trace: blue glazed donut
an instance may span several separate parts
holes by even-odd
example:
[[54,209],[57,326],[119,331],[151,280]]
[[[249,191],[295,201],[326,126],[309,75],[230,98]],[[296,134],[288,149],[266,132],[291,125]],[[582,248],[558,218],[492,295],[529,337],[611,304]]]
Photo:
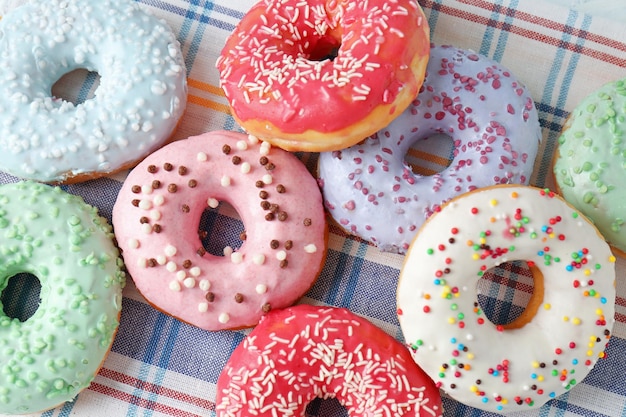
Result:
[[[486,57],[467,51],[448,46],[433,46],[422,90],[409,107],[388,126],[355,146],[339,151],[321,153],[319,163],[319,176],[327,209],[335,220],[348,232],[371,242],[384,251],[404,253],[423,222],[447,200],[464,192],[495,184],[525,184],[529,182],[541,137],[541,133],[537,112],[529,92],[521,82],[506,68]],[[431,176],[420,175],[413,172],[404,159],[412,145],[421,140],[431,138],[438,134],[448,135],[453,141],[453,159],[449,167]]]
[[[128,168],[143,156],[159,147],[171,136],[186,106],[187,87],[185,66],[179,43],[165,22],[147,13],[131,0],[80,0],[64,1],[52,0],[26,3],[3,16],[0,26],[0,165],[4,171],[17,177],[45,182],[77,182]],[[100,83],[93,98],[77,105],[52,96],[51,87],[64,75],[78,69],[84,69],[99,73]]]

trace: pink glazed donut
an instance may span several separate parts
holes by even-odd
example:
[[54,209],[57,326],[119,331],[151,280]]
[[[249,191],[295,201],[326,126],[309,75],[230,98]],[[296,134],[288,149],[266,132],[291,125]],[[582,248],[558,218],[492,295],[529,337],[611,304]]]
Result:
[[[119,194],[113,210],[114,229],[127,269],[141,294],[156,308],[183,321],[207,330],[235,329],[255,325],[263,314],[274,308],[282,308],[291,305],[311,287],[321,269],[326,253],[327,231],[321,193],[314,178],[294,155],[245,134],[224,131],[208,133],[172,143],[151,154],[129,174]],[[204,209],[216,208],[221,200],[230,203],[240,216],[245,228],[240,249],[226,248],[222,257],[206,252],[198,232]]]
[[[421,224],[446,201],[459,194],[489,185],[512,183],[528,184],[541,137],[538,115],[532,98],[525,86],[506,69],[496,62],[475,53],[448,46],[433,46],[422,90],[410,106],[388,126],[355,146],[339,151],[327,152],[320,154],[318,175],[327,209],[334,219],[348,232],[371,242],[384,251],[405,253]],[[437,134],[447,134],[453,141],[453,159],[449,167],[431,177],[415,174],[403,159],[411,146]]]

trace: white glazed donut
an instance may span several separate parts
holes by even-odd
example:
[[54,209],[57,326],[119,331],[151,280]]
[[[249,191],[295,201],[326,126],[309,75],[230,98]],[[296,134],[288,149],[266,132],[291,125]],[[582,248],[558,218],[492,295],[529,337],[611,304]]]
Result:
[[[0,165],[4,171],[15,176],[45,182],[77,182],[127,168],[169,139],[185,109],[187,90],[185,65],[179,43],[165,22],[145,12],[134,2],[127,0],[85,0],[63,1],[30,1],[10,11],[0,21],[0,46],[2,64],[0,71]],[[51,88],[62,76],[78,69],[84,69],[99,73],[100,81],[94,97],[78,105],[51,96]]]
[[[426,221],[410,247],[401,271],[397,293],[398,316],[405,339],[412,348],[415,361],[450,395],[462,403],[489,411],[510,412],[535,408],[569,390],[584,378],[604,352],[614,323],[615,282],[615,257],[602,237],[588,220],[560,197],[550,191],[519,185],[498,185],[467,193],[452,200]],[[497,325],[488,320],[477,301],[477,284],[484,272],[509,261],[525,261],[533,271],[534,287],[531,299],[521,317],[509,324]]]
[[[404,253],[424,220],[444,202],[456,195],[484,186],[503,183],[528,184],[541,137],[538,116],[529,92],[509,71],[490,59],[473,53],[446,46],[431,47],[431,56],[422,90],[410,106],[386,128],[355,146],[340,151],[321,153],[319,163],[319,176],[327,209],[336,221],[348,232],[370,241],[382,250]],[[454,158],[448,169],[431,176],[423,176],[413,173],[404,158],[412,144],[442,132],[451,137],[454,143]]]

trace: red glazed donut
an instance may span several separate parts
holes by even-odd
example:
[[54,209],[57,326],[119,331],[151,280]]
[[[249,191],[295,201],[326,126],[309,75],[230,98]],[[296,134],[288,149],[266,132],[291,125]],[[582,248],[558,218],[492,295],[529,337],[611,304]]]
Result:
[[414,362],[407,348],[376,326],[346,309],[313,306],[304,304],[281,310],[275,310],[263,317],[260,323],[234,351],[217,381],[216,411],[219,417],[278,416],[304,416],[307,403],[316,398],[336,398],[347,410],[351,417],[368,416],[438,417],[442,415],[441,397],[434,383]]
[[[327,230],[320,191],[314,178],[294,155],[241,133],[227,132],[212,132],[172,143],[150,155],[128,175],[113,209],[113,220],[116,236],[128,270],[140,292],[156,308],[195,326],[209,330],[240,328],[256,324],[261,316],[271,308],[288,307],[309,289],[321,269],[326,254]],[[245,228],[245,239],[240,249],[218,256],[207,253],[197,232],[203,211],[209,207],[216,207],[221,200],[230,203],[240,215]]]
[[387,125],[407,107],[417,94],[422,84],[429,54],[429,28],[422,10],[416,0],[375,0],[363,1],[341,0],[263,0],[252,7],[227,41],[217,62],[222,87],[230,103],[233,117],[247,131],[286,150],[321,151],[342,149],[356,143]]

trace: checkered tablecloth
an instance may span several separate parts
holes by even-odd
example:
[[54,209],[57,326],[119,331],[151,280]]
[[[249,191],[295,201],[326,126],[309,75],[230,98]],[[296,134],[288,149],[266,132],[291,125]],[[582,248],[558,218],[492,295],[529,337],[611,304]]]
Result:
[[[606,82],[626,76],[626,24],[582,14],[557,5],[528,0],[419,0],[429,19],[433,42],[474,50],[505,64],[528,86],[536,102],[543,131],[543,141],[531,182],[539,186],[552,186],[550,161],[561,126],[568,114],[581,99]],[[149,307],[130,281],[125,289],[120,327],[111,352],[92,385],[74,401],[40,415],[47,416],[115,417],[123,416],[214,416],[215,381],[229,356],[245,335],[246,331],[207,332],[182,323]],[[141,6],[168,21],[182,44],[188,70],[189,102],[187,111],[176,134],[177,139],[216,129],[238,130],[218,83],[218,75],[214,64],[226,38],[254,0],[139,0]],[[395,312],[395,291],[403,256],[383,253],[367,243],[346,235],[332,226],[326,263],[317,282],[301,302],[346,307],[370,320],[398,339],[402,338]],[[566,394],[551,401],[538,411],[523,413],[519,416],[625,416],[626,409],[626,260],[618,259],[616,326],[608,347],[607,358],[600,361],[588,377]],[[496,319],[518,315],[533,288],[525,269],[509,264],[494,274],[480,297]],[[110,220],[113,203],[124,179],[122,175],[65,187],[68,192],[81,195]],[[70,91],[66,98],[81,102],[88,98],[97,87],[97,78],[92,74],[80,74],[61,81],[58,88]],[[225,244],[238,235],[239,222],[226,206],[220,215],[202,225]],[[5,306],[18,316],[34,306],[9,300],[28,298],[37,283],[24,278],[4,293]],[[310,415],[332,417],[345,416],[345,412],[332,400],[309,405]],[[486,416],[490,415],[444,398],[445,416]],[[299,154],[312,171],[316,160],[315,154]],[[437,159],[427,157],[428,169],[436,169]],[[0,173],[0,182],[13,182],[15,178]]]

